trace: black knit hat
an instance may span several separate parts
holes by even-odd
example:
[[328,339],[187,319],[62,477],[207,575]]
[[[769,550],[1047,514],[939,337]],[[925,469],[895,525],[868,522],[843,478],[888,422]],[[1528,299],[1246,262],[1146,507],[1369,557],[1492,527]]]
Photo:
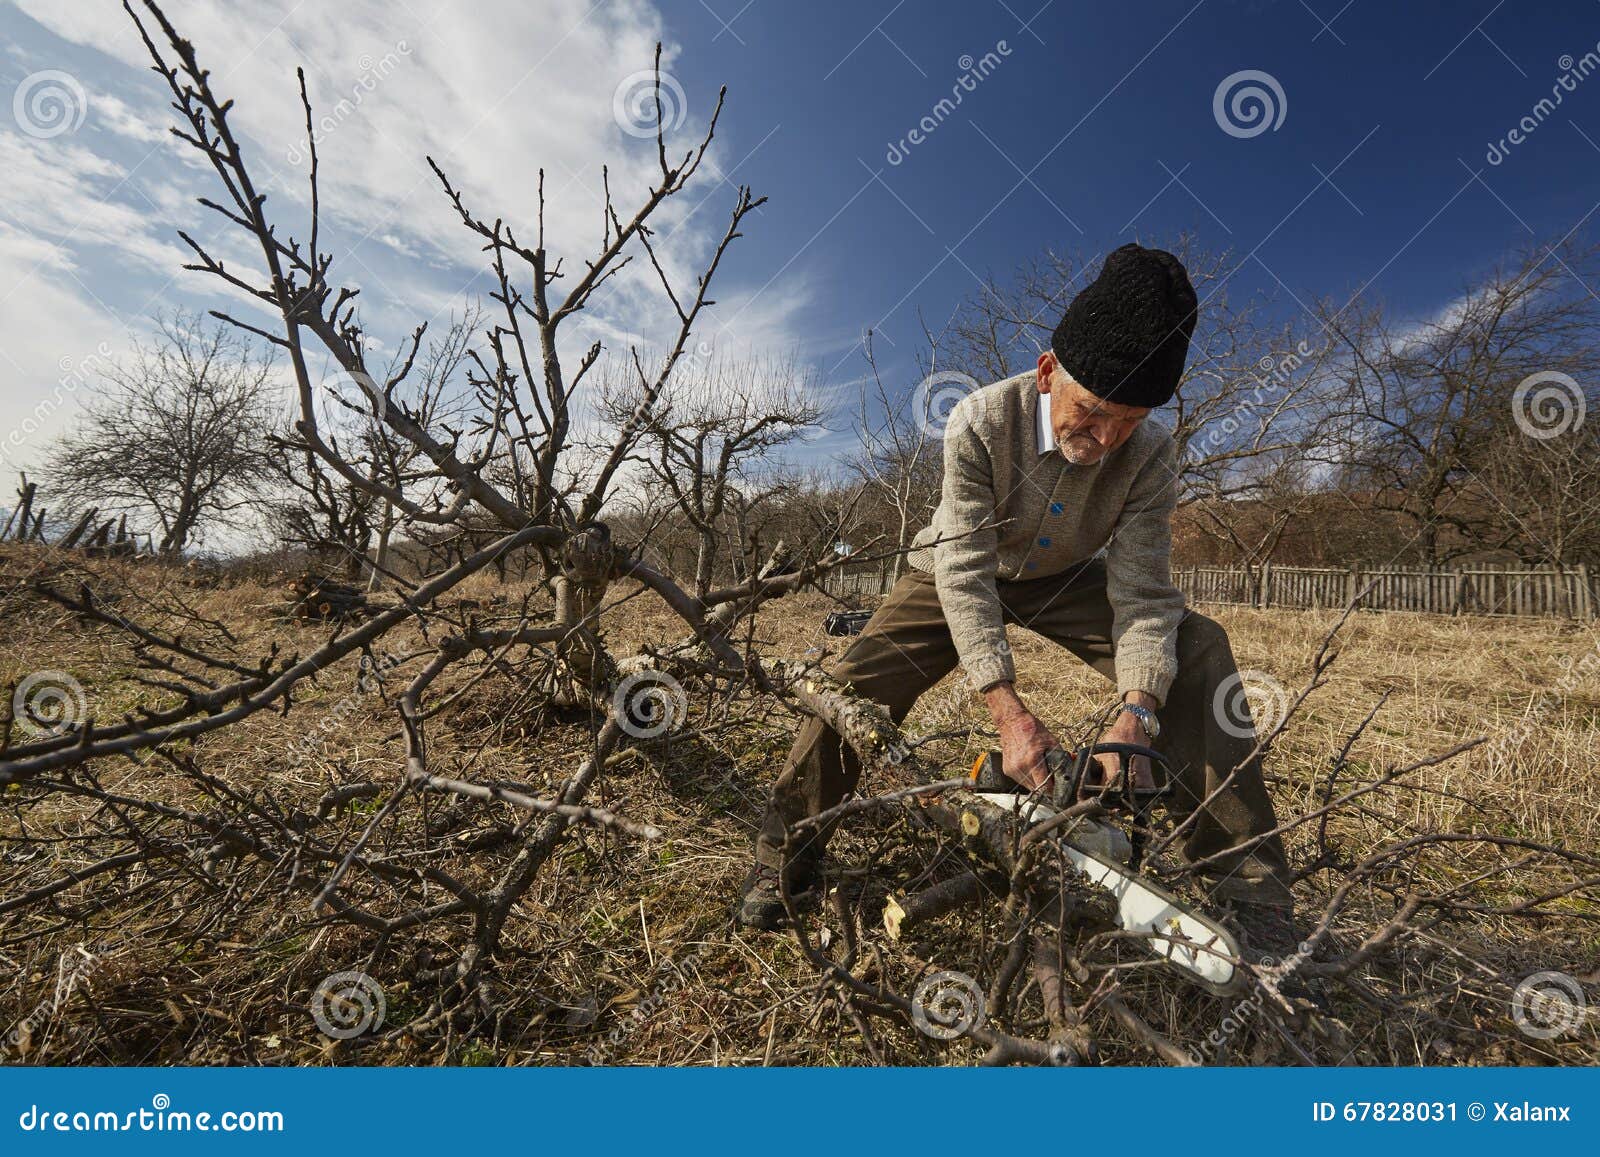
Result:
[[1052,336],[1051,346],[1060,364],[1076,381],[1102,399],[1135,407],[1158,407],[1170,399],[1179,384],[1196,321],[1197,297],[1181,262],[1169,252],[1128,244],[1108,254],[1098,277],[1072,300]]

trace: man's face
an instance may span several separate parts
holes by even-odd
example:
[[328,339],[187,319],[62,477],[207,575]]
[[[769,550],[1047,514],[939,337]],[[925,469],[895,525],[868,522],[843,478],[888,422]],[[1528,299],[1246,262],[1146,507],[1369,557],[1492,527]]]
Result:
[[1060,453],[1073,465],[1093,465],[1122,445],[1150,412],[1149,408],[1128,406],[1100,399],[1075,381],[1057,362],[1052,352],[1041,354],[1038,365],[1038,388],[1050,407],[1050,418]]

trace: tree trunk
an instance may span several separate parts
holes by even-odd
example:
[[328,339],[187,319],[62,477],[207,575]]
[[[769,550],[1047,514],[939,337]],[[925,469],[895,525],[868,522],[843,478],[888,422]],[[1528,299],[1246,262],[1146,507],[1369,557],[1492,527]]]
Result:
[[700,536],[695,579],[695,598],[703,598],[712,588],[715,559],[715,536],[711,530],[701,530]]
[[368,591],[380,589],[383,581],[383,575],[390,567],[390,544],[394,521],[392,505],[386,501],[383,506],[382,522],[375,550],[375,563],[369,576]]

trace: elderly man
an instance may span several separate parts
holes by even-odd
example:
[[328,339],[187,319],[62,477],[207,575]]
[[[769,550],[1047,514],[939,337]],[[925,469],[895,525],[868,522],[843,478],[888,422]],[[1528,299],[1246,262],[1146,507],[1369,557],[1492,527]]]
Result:
[[[1209,881],[1211,896],[1229,904],[1253,954],[1283,951],[1295,943],[1286,862],[1248,724],[1237,719],[1237,668],[1225,632],[1213,620],[1189,611],[1170,578],[1171,525],[1178,468],[1173,437],[1146,417],[1173,396],[1182,375],[1198,304],[1183,265],[1170,253],[1129,244],[1108,255],[1099,277],[1072,301],[1034,370],[976,391],[956,406],[946,431],[942,499],[931,524],[918,535],[908,570],[834,669],[837,677],[902,720],[920,695],[959,664],[989,707],[1008,774],[1029,789],[1048,782],[1044,755],[1059,743],[1020,695],[1005,626],[1015,623],[1044,635],[1115,682],[1122,703],[1104,741],[1148,744],[1170,759],[1176,783],[1170,806],[1181,817],[1200,809],[1181,850]],[[814,898],[826,829],[796,835],[785,862],[786,831],[798,820],[833,807],[857,786],[860,764],[835,733],[813,718],[802,727],[771,796],[737,914],[746,926],[774,929],[785,919],[778,872],[786,872],[791,896]],[[1138,760],[1133,772],[1148,783],[1148,761]]]

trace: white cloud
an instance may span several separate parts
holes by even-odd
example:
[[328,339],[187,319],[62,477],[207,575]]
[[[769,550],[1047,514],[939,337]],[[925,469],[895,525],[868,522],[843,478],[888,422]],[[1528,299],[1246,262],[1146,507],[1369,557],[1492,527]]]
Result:
[[[677,57],[658,10],[644,0],[498,0],[396,5],[385,0],[355,0],[335,6],[268,0],[246,6],[227,0],[190,0],[170,14],[194,43],[220,97],[237,100],[232,116],[280,233],[305,233],[306,182],[305,131],[294,69],[303,65],[317,129],[325,240],[335,252],[335,274],[362,281],[345,254],[364,257],[369,246],[434,263],[454,261],[462,271],[440,276],[458,285],[484,262],[479,240],[461,226],[425,160],[431,155],[445,169],[474,213],[490,221],[503,216],[526,244],[534,241],[540,168],[545,172],[545,223],[549,249],[572,269],[593,253],[602,239],[601,166],[625,218],[659,175],[653,141],[627,134],[615,121],[614,98],[623,79],[651,67],[657,40],[666,41],[662,69],[670,75]],[[18,7],[53,32],[128,64],[144,102],[103,94],[104,84],[91,85],[90,123],[139,140],[174,116],[131,23],[93,6],[17,0]],[[719,236],[731,187],[718,188],[719,159],[714,146],[695,186],[657,213],[663,260],[686,276]],[[672,83],[683,95],[684,114],[674,142],[684,150],[697,141],[717,98],[712,86]],[[619,279],[615,316],[641,328],[668,316],[661,296]]]
[[108,92],[96,92],[89,96],[89,102],[92,107],[95,127],[102,128],[142,144],[154,144],[170,139],[169,127],[165,121],[136,113],[131,107],[116,96]]
[[[195,44],[220,96],[238,100],[231,118],[252,144],[250,160],[262,185],[270,172],[290,194],[305,201],[305,134],[294,69],[303,64],[318,130],[324,209],[362,234],[439,236],[452,214],[424,157],[435,157],[481,215],[503,215],[530,238],[539,167],[548,170],[547,190],[563,190],[547,207],[548,232],[568,246],[593,244],[601,220],[589,190],[599,190],[599,162],[611,164],[613,188],[629,199],[642,193],[655,161],[651,144],[625,136],[612,119],[612,95],[621,78],[647,65],[665,30],[652,6],[632,0],[601,5],[585,0],[398,5],[370,0],[320,6],[281,0],[243,5],[222,0],[194,0],[171,14]],[[62,37],[99,49],[142,71],[148,63],[139,40],[95,6],[19,0],[19,8]],[[479,260],[472,238],[458,227],[446,242],[464,259]],[[120,104],[107,104],[107,114],[119,127],[138,116]],[[151,107],[160,108],[168,97],[144,71]],[[692,102],[684,137],[702,124]],[[715,96],[698,93],[705,114]]]
[[[6,173],[7,189],[3,212],[9,222],[37,237],[56,240],[76,252],[88,246],[104,246],[167,277],[177,270],[187,255],[171,240],[173,232],[150,211],[152,206],[142,199],[138,184],[120,164],[69,138],[41,140],[0,129],[0,172]],[[0,289],[0,304],[27,290],[26,278]]]
[[[86,387],[93,382],[99,359],[123,345],[123,329],[71,281],[72,259],[63,248],[0,223],[0,286],[17,284],[29,274],[26,298],[0,311],[0,379],[9,383],[0,398],[0,472],[37,466],[49,442],[69,429]],[[0,476],[0,484],[9,492],[11,478]]]
[[[333,250],[335,279],[361,289],[362,316],[374,338],[392,349],[419,321],[444,318],[491,288],[480,240],[462,226],[424,158],[436,158],[480,218],[505,217],[525,245],[535,243],[540,168],[545,169],[545,227],[552,258],[564,257],[562,292],[602,241],[601,166],[625,219],[659,176],[654,142],[629,135],[614,121],[613,96],[623,78],[650,67],[658,39],[669,74],[678,59],[659,11],[646,0],[349,1],[335,6],[284,0],[184,0],[165,9],[195,46],[219,96],[236,100],[231,119],[280,235],[306,240],[307,166],[296,66],[304,67],[318,127],[324,248]],[[77,132],[40,141],[0,130],[0,167],[10,183],[0,214],[0,349],[24,371],[21,387],[0,393],[0,431],[21,412],[42,368],[55,365],[73,334],[118,334],[117,310],[139,325],[140,310],[201,303],[224,290],[214,279],[180,270],[193,257],[175,236],[182,227],[252,278],[261,262],[245,237],[193,202],[196,194],[223,198],[216,176],[166,131],[177,117],[130,20],[107,5],[15,0],[15,7],[65,41],[111,58],[84,56],[74,68],[89,97],[85,123]],[[763,290],[731,283],[724,272],[702,323],[721,347],[795,349],[799,312],[811,298],[803,279],[790,277]],[[659,347],[671,332],[672,313],[642,252],[565,334],[570,349],[594,340]],[[685,291],[725,226],[734,189],[718,183],[715,147],[693,185],[658,215],[659,257]],[[685,83],[686,114],[675,138],[680,151],[697,143],[717,97],[713,86]],[[62,61],[27,59],[28,68],[61,68]],[[260,305],[229,305],[243,318]],[[18,369],[0,360],[6,379]]]

